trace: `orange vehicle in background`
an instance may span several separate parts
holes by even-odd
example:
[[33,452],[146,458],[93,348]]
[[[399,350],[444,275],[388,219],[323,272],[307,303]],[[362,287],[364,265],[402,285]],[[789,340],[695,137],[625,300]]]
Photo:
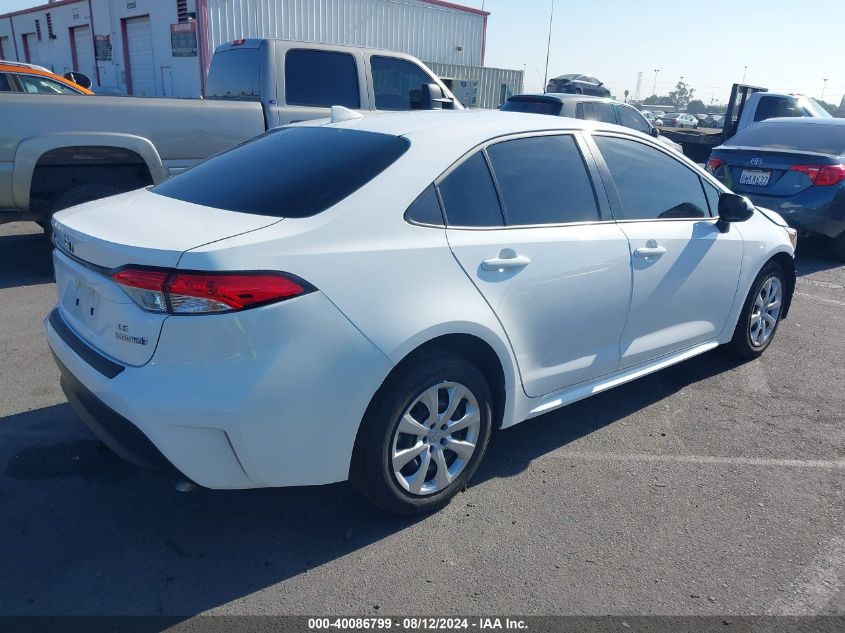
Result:
[[70,94],[91,95],[95,94],[89,88],[92,81],[85,75],[81,73],[67,73],[65,77],[57,75],[45,68],[30,64],[0,60],[0,93],[5,92],[35,94]]

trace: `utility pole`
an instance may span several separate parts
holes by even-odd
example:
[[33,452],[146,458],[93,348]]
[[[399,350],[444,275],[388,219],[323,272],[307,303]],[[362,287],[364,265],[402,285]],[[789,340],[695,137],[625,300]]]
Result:
[[633,102],[639,102],[640,98],[641,88],[643,76],[643,72],[639,70],[637,77],[637,81],[636,86],[633,97]]
[[553,20],[555,0],[551,0],[551,7],[550,16],[547,47],[547,53],[546,60],[544,81],[543,88],[543,92],[546,93],[546,88],[548,84],[548,71],[550,51],[550,46]]
[[655,73],[653,86],[652,95],[656,95],[656,88],[657,78],[660,71],[660,69],[655,69],[654,72]]
[[745,83],[746,76],[747,70],[747,65],[745,65],[742,79],[741,83]]
[[826,84],[828,80],[826,77],[824,80],[823,78],[823,88],[821,94],[820,101],[823,101],[826,87]]

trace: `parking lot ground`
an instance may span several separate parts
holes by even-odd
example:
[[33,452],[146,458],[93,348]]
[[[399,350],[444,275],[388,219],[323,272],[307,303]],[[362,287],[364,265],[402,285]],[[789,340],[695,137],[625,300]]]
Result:
[[389,518],[367,505],[345,484],[313,488],[177,493],[172,480],[132,468],[101,447],[66,404],[40,325],[55,299],[48,251],[35,224],[0,226],[0,614],[355,614],[368,615],[525,614],[844,614],[845,598],[845,267],[825,258],[812,244],[801,245],[796,302],[764,357],[741,364],[716,351],[497,434],[473,484],[440,514],[413,520]]

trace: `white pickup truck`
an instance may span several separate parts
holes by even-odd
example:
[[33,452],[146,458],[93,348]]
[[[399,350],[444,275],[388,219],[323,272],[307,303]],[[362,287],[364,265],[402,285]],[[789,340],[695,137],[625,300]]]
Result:
[[381,50],[270,39],[243,39],[219,46],[214,55],[207,82],[205,99],[181,99],[0,93],[0,223],[32,219],[49,228],[48,219],[54,212],[76,204],[157,183],[274,126],[329,116],[331,106],[338,105],[355,110],[462,109],[461,104],[433,72],[413,56]]

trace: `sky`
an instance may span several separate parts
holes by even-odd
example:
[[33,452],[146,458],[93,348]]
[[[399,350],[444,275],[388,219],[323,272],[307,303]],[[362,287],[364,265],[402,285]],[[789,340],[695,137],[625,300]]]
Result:
[[[603,81],[615,96],[622,97],[625,89],[635,95],[638,73],[643,72],[639,97],[646,98],[655,86],[657,94],[667,94],[682,77],[705,103],[727,101],[732,83],[743,81],[775,91],[800,93],[819,99],[824,86],[824,100],[838,105],[845,91],[845,0],[815,0],[803,3],[798,0],[711,0],[695,2],[616,0],[556,0],[549,60],[549,77],[570,73],[594,75]],[[489,11],[485,65],[525,70],[525,92],[542,90],[552,0],[452,0],[461,4]],[[0,13],[43,3],[36,0],[0,0]]]

